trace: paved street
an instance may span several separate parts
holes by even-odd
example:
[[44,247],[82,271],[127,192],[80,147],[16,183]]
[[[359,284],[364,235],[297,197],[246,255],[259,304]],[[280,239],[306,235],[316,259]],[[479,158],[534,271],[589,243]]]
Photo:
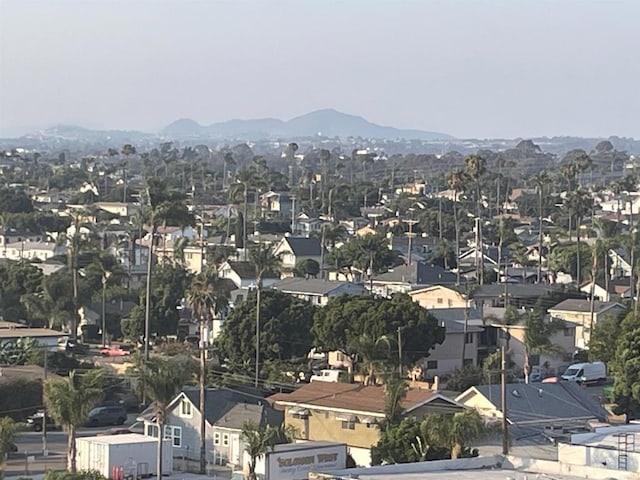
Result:
[[[5,474],[11,476],[42,473],[49,469],[64,469],[66,464],[67,434],[59,430],[47,431],[47,438],[48,456],[43,456],[43,441],[41,432],[23,432],[18,434],[16,444],[18,448],[18,452],[11,455],[6,465]],[[81,428],[77,433],[77,437],[93,436],[100,432],[105,431],[113,427],[97,427],[93,428]],[[126,427],[133,424],[137,415],[129,415]]]

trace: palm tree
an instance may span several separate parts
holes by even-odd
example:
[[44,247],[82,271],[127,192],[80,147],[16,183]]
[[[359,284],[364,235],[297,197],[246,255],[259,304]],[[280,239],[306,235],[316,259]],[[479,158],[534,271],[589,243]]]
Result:
[[[186,300],[192,309],[194,315],[200,324],[200,340],[201,344],[200,351],[200,412],[206,412],[206,392],[205,388],[206,374],[206,351],[208,344],[206,332],[212,318],[223,313],[228,308],[228,292],[222,288],[221,281],[218,277],[215,269],[210,269],[193,278]],[[200,473],[204,475],[206,466],[206,420],[205,415],[201,415],[200,435],[201,439],[200,452]]]
[[164,429],[168,407],[178,391],[185,385],[192,375],[191,368],[175,360],[166,360],[155,358],[140,364],[137,368],[139,376],[139,384],[144,395],[152,401],[154,405],[156,425],[158,433],[157,456],[157,480],[162,480],[163,460],[163,449]]
[[67,469],[72,473],[76,473],[76,429],[84,423],[90,410],[99,402],[103,395],[104,374],[102,370],[96,369],[82,374],[72,370],[67,378],[60,380],[48,380],[44,385],[44,401],[48,412],[57,424],[61,425],[68,435],[67,450]]
[[389,362],[391,346],[396,341],[385,335],[375,338],[365,332],[362,335],[354,339],[347,347],[347,351],[354,352],[360,362],[363,369],[366,373],[365,381],[365,385],[376,385],[376,373],[382,371]]
[[459,193],[464,189],[464,173],[458,169],[454,169],[448,174],[447,181],[449,188],[454,191],[453,211],[454,219],[455,239],[456,271],[456,285],[460,285],[460,270],[459,266],[460,254],[460,233],[458,213],[458,207]]
[[242,428],[242,437],[245,451],[249,457],[249,480],[256,480],[257,476],[255,470],[257,460],[269,451],[273,449],[278,437],[278,429],[264,423],[259,425],[251,421],[245,421]]
[[576,233],[576,242],[577,250],[576,254],[577,258],[576,266],[577,276],[576,281],[579,286],[581,281],[580,244],[581,243],[580,228],[585,215],[591,210],[593,203],[592,199],[588,192],[581,190],[577,190],[567,195],[566,203],[569,215],[575,217]]
[[242,193],[243,203],[243,214],[242,237],[242,245],[246,250],[247,230],[248,196],[249,189],[255,185],[259,180],[256,170],[254,168],[250,168],[239,171],[236,175],[235,183],[230,186],[229,193],[230,198],[236,198],[240,192]]
[[529,383],[530,365],[531,356],[536,353],[559,354],[559,347],[553,344],[550,339],[553,334],[560,326],[551,322],[545,322],[543,315],[537,311],[529,311],[524,318],[524,322],[525,330],[523,339],[524,353],[524,367],[525,383]]
[[475,186],[476,214],[477,243],[476,248],[480,253],[476,257],[476,277],[481,286],[483,284],[484,270],[484,266],[482,258],[484,250],[483,247],[482,222],[481,218],[482,208],[482,199],[481,182],[482,178],[486,172],[486,160],[478,154],[472,154],[465,158],[465,162],[464,173],[467,179],[471,180]]
[[538,219],[539,223],[538,242],[538,261],[537,282],[542,283],[542,254],[544,230],[543,227],[543,207],[544,191],[545,185],[549,183],[549,176],[544,170],[537,173],[534,177],[534,182],[538,195]]
[[259,241],[257,247],[252,248],[249,253],[251,262],[255,266],[256,282],[256,346],[255,387],[258,388],[259,375],[260,329],[260,302],[264,276],[269,272],[274,272],[279,270],[281,265],[281,261],[280,257],[274,255],[271,250],[263,248]]
[[421,429],[427,445],[443,448],[450,450],[452,459],[457,459],[467,446],[485,437],[489,434],[489,430],[484,423],[483,419],[475,409],[466,409],[451,416],[435,414],[430,414],[425,417],[421,425]]

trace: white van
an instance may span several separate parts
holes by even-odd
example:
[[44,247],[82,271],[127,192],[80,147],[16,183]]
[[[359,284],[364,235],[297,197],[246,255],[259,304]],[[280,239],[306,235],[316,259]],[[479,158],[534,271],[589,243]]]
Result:
[[341,381],[344,376],[346,372],[342,370],[334,369],[324,369],[315,374],[310,377],[310,382],[318,381],[325,382],[337,382]]
[[606,365],[602,362],[594,362],[590,363],[579,363],[570,365],[561,377],[562,380],[570,381],[574,381],[578,383],[604,383],[606,380]]

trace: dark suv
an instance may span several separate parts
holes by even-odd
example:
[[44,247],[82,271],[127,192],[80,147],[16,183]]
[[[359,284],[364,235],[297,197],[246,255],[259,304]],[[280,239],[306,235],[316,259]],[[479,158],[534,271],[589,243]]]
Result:
[[86,424],[91,427],[98,426],[123,425],[127,418],[126,410],[121,406],[101,406],[90,411],[88,415]]

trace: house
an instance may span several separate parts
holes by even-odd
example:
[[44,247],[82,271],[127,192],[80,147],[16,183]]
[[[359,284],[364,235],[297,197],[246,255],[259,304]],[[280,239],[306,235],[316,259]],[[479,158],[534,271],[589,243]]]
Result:
[[330,298],[346,294],[353,295],[361,295],[367,292],[361,284],[344,281],[327,281],[319,279],[307,279],[294,277],[290,277],[279,281],[271,285],[272,288],[310,302],[315,305],[322,306],[326,305]]
[[267,218],[277,218],[290,217],[292,210],[292,201],[289,192],[280,192],[268,191],[260,196],[260,204],[263,212]]
[[[506,384],[507,398],[506,407],[510,436],[514,438],[525,435],[531,437],[538,436],[550,439],[550,433],[572,429],[586,429],[593,420],[604,421],[608,415],[592,396],[574,382],[559,382],[561,383]],[[466,407],[474,408],[487,420],[502,420],[501,384],[494,384],[471,387],[454,399]]]
[[321,263],[321,248],[319,239],[312,237],[301,237],[285,236],[274,246],[273,255],[280,256],[283,269],[293,270],[299,262],[309,259]]
[[[237,289],[247,289],[254,288],[257,284],[255,266],[247,261],[233,261],[227,260],[218,268],[218,277],[231,280]],[[279,276],[274,272],[266,272],[263,278],[263,286],[268,287],[279,280]]]
[[[555,351],[529,354],[530,373],[537,372],[544,377],[561,375],[569,364],[568,360],[576,350],[576,328],[575,324],[557,318],[550,320],[556,324],[556,330],[549,336],[550,343],[555,347]],[[492,320],[485,318],[487,334],[492,338],[496,339],[495,348],[499,349],[502,345],[510,354],[510,359],[517,368],[523,369],[526,362],[525,338],[526,328],[524,321],[512,324]]]
[[505,283],[503,284],[497,284],[481,285],[476,288],[473,293],[473,299],[478,306],[501,307],[505,307],[505,298],[508,298],[508,304],[517,308],[525,307],[529,307],[535,304],[539,298],[553,291],[553,287],[541,284],[515,284]]
[[68,334],[47,328],[30,328],[20,323],[0,321],[0,348],[7,344],[23,339],[32,339],[36,341],[43,347],[48,347],[57,348],[59,340]]
[[54,242],[40,241],[34,241],[29,240],[25,241],[10,243],[3,245],[0,251],[6,259],[18,261],[23,259],[45,261],[59,255],[65,255],[67,250],[64,245],[60,245]]
[[121,217],[127,218],[134,214],[139,210],[139,206],[132,203],[114,202],[95,202],[94,205],[97,208],[101,210],[109,213],[116,216]]
[[610,274],[611,278],[631,277],[631,270],[632,272],[630,256],[628,252],[625,248],[618,248],[614,249],[611,249],[607,252],[611,261],[610,270]]
[[[297,441],[328,441],[346,443],[350,454],[357,464],[367,466],[371,463],[370,449],[380,438],[379,424],[385,419],[385,386],[365,386],[360,384],[313,382],[305,385],[290,393],[279,393],[267,398],[277,408],[284,409],[284,425],[294,427]],[[433,390],[408,389],[401,404],[403,416],[413,416],[420,418],[429,413],[439,413],[448,414],[463,409],[456,402]]]
[[413,301],[417,303],[424,308],[429,309],[458,308],[466,308],[470,305],[467,296],[452,286],[436,285],[407,292]]
[[[251,421],[259,425],[265,424],[277,427],[282,425],[283,413],[274,409],[262,396],[250,389],[239,387],[233,389],[219,388],[206,390],[206,451],[207,461],[216,464],[231,464],[241,467],[244,448],[241,432],[244,422]],[[185,388],[168,406],[164,435],[166,439],[172,439],[174,457],[199,459],[201,438],[200,434],[201,414],[199,407],[199,390],[195,388]],[[144,435],[155,437],[158,435],[153,407],[149,407],[138,419],[144,423]]]
[[387,296],[397,292],[405,293],[420,287],[430,285],[454,285],[456,282],[456,274],[448,271],[437,265],[432,265],[422,262],[414,262],[410,265],[402,265],[391,269],[387,272],[373,277],[373,292],[380,295]]
[[591,314],[591,301],[587,299],[567,299],[552,307],[547,310],[552,319],[560,319],[575,325],[576,331],[576,348],[586,349],[589,343],[591,323],[595,326],[600,319],[610,316],[615,317],[628,311],[625,306],[616,302],[609,302],[593,301],[593,320]]
[[293,233],[298,236],[307,237],[314,233],[321,232],[322,226],[326,223],[318,218],[312,218],[302,212],[297,218],[295,222],[295,229]]
[[509,262],[509,251],[508,247],[503,247],[501,253],[499,248],[491,245],[483,244],[482,249],[478,246],[474,245],[460,253],[459,261],[459,265],[461,269],[465,267],[475,267],[478,261],[482,264],[485,270],[490,269],[495,269]]
[[607,282],[607,289],[596,282],[594,286],[592,281],[584,282],[580,287],[580,291],[590,297],[592,288],[596,299],[603,302],[609,302],[615,299],[631,298],[632,293],[632,289],[629,278],[615,278]]
[[[445,339],[442,344],[434,346],[427,357],[420,362],[423,377],[430,378],[450,373],[455,369],[468,365],[479,366],[479,351],[481,335],[484,330],[481,310],[473,308],[453,308],[442,308],[430,310],[431,314],[438,320],[439,325],[445,328]],[[465,353],[463,366],[462,357],[463,347]]]

